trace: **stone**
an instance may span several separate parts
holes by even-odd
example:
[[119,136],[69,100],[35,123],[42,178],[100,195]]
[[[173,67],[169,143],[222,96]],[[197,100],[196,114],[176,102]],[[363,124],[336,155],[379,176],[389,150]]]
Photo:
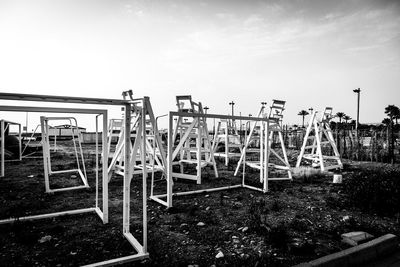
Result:
[[224,256],[224,255],[220,250],[215,257],[218,259],[221,258],[225,257]]
[[246,226],[247,227],[243,227],[242,232],[244,232],[248,231],[249,228]]
[[205,226],[205,223],[201,222],[197,223],[197,227],[198,226],[202,227]]
[[373,239],[374,237],[374,236],[368,233],[361,231],[356,231],[352,232],[349,232],[341,235],[342,239],[342,242],[346,243],[352,246],[354,246],[364,243]]
[[49,241],[53,238],[49,235],[47,235],[38,240],[39,243],[44,243]]

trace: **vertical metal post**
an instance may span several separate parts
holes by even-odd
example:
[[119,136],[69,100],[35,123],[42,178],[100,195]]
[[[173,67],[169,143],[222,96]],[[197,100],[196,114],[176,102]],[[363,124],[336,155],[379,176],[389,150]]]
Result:
[[46,124],[45,117],[43,116],[40,117],[41,127],[42,142],[43,158],[44,167],[45,185],[45,191],[48,192],[50,191],[49,178],[49,173],[48,156],[49,158],[48,151],[48,146],[47,148],[48,142],[46,132],[46,127],[45,122]]
[[4,124],[4,120],[1,120],[1,177],[4,177],[5,175],[5,153],[5,132],[4,128],[5,128]]
[[22,131],[21,127],[21,124],[18,124],[19,130],[19,160],[22,160],[22,140],[21,129]]
[[129,233],[129,220],[130,198],[130,183],[131,179],[130,174],[130,150],[131,148],[130,143],[130,139],[131,109],[131,105],[126,103],[124,111],[125,111],[124,118],[124,140],[125,138],[124,145],[124,168],[123,203],[123,233]]
[[[141,113],[142,119],[141,121],[142,125],[142,141],[141,143],[142,147],[142,151],[141,160],[143,165],[142,180],[142,198],[143,204],[142,202],[143,210],[143,253],[147,253],[147,183],[146,150],[146,116],[147,110],[146,110],[148,99],[148,97],[144,97],[142,104],[142,115]],[[153,141],[155,142],[155,138]]]
[[95,134],[96,132],[95,141],[95,159],[96,163],[95,168],[96,187],[95,202],[95,207],[98,208],[98,183],[99,179],[98,168],[99,164],[98,163],[98,126],[98,117],[101,115],[96,115],[95,124]]
[[269,120],[266,121],[268,122],[262,122],[260,123],[265,124],[265,132],[264,136],[265,140],[265,148],[264,165],[264,186],[263,191],[264,193],[268,191],[268,170],[269,154],[270,150],[269,139]]
[[172,192],[173,188],[172,169],[172,164],[173,144],[173,135],[172,137],[173,131],[173,122],[172,124],[173,118],[171,112],[169,112],[168,127],[168,134],[167,155],[167,169],[166,167],[167,175],[167,205],[168,207],[172,207]]
[[107,142],[107,131],[108,115],[107,110],[103,115],[103,119],[102,140],[102,155],[103,153],[102,162],[102,194],[103,216],[103,223],[108,223],[109,218],[107,217],[109,216],[108,211],[108,152],[106,144]]

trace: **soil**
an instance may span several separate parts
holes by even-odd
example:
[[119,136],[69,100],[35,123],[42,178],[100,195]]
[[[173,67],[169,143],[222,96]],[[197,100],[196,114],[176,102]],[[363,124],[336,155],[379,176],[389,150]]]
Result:
[[[173,197],[173,208],[168,209],[153,201],[148,201],[148,250],[151,258],[126,265],[149,266],[266,266],[291,266],[348,248],[341,240],[340,235],[352,231],[365,231],[377,237],[387,233],[400,235],[400,226],[397,218],[382,217],[372,213],[364,212],[346,205],[343,184],[332,184],[332,173],[296,177],[293,181],[275,181],[269,183],[269,192],[265,193],[242,188],[193,195]],[[95,213],[89,213],[30,221],[16,221],[11,224],[0,225],[0,266],[77,266],[135,254],[132,247],[122,234],[122,176],[114,175],[109,185],[109,223],[104,225]],[[0,219],[12,218],[95,206],[95,155],[93,145],[85,145],[84,150],[90,188],[48,194],[44,192],[43,158],[25,159],[21,162],[6,162],[6,175],[1,179],[0,194]],[[225,167],[223,161],[217,160],[220,178],[215,178],[212,169],[208,167],[203,174],[201,186],[189,181],[176,181],[173,192],[238,184],[242,178],[233,176],[236,160]],[[141,176],[136,176],[132,179],[131,202],[131,232],[141,242],[142,238],[142,191]],[[74,168],[74,156],[66,141],[52,156],[52,165],[54,170]],[[51,187],[56,188],[82,184],[78,174],[51,175]],[[385,164],[347,161],[342,172],[344,179],[351,179],[351,174],[374,164],[385,168]],[[156,193],[166,192],[166,182],[157,174]],[[249,183],[258,186],[258,171],[249,169]],[[293,151],[291,158],[296,158]]]

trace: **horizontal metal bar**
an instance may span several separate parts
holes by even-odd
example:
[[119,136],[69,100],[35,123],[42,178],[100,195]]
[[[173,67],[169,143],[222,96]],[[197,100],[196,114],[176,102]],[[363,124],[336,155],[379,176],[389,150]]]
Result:
[[267,191],[265,191],[261,188],[259,188],[252,186],[244,184],[243,187],[249,189],[259,191],[264,193]]
[[113,105],[123,105],[128,104],[132,102],[142,100],[142,98],[130,100],[114,99],[92,98],[64,96],[45,95],[27,94],[3,93],[0,92],[0,100],[14,100],[27,101],[50,102],[76,103],[79,104],[90,104]]
[[106,114],[108,110],[100,109],[89,109],[67,108],[63,108],[47,107],[43,107],[21,106],[8,106],[0,105],[0,111],[21,112],[33,112],[54,113],[72,113],[93,114]]
[[174,193],[171,195],[176,196],[181,196],[186,195],[199,194],[208,192],[212,192],[225,190],[239,188],[243,186],[240,184],[237,185],[234,185],[222,187],[215,188],[203,189],[191,191],[183,192],[181,192]]
[[[168,207],[168,206],[167,202],[160,199],[158,198],[162,196],[158,195],[153,195],[155,196],[151,196],[150,199],[154,201],[158,202],[158,203]],[[163,196],[166,197],[166,195]]]
[[268,181],[277,181],[286,180],[290,180],[291,182],[292,178],[284,177],[280,177],[272,178],[274,177],[270,177],[269,176]]
[[8,124],[15,125],[20,125],[22,124],[10,121],[4,120],[0,120],[1,121],[2,121]]
[[23,217],[6,219],[0,220],[0,225],[3,224],[12,223],[16,221],[25,221],[30,220],[43,219],[57,217],[61,216],[78,214],[91,212],[95,212],[97,210],[94,208],[84,208],[86,209],[81,209],[65,211],[60,212],[52,213],[37,215],[27,216]]
[[252,117],[236,116],[217,114],[206,114],[194,113],[182,112],[178,112],[170,111],[170,116],[189,117],[195,117],[210,118],[223,119],[238,120],[257,121],[261,121],[268,122],[269,120],[268,118]]
[[79,189],[90,188],[90,186],[86,185],[82,185],[78,186],[70,187],[55,189],[51,189],[45,193],[63,192],[64,191],[75,190]]
[[109,260],[95,263],[81,266],[84,267],[94,267],[103,266],[101,267],[108,266],[112,266],[130,262],[144,259],[149,258],[149,254],[147,253],[139,253],[139,254],[122,257]]

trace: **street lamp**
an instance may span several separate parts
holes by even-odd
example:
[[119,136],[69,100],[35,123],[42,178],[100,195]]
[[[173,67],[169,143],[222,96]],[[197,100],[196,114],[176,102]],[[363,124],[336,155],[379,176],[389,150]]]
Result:
[[311,107],[308,109],[310,112],[311,115],[314,109]]
[[233,117],[234,113],[234,107],[235,103],[233,101],[228,104],[232,106],[231,109],[232,107],[232,113],[231,114]]
[[356,128],[356,132],[358,131],[359,123],[359,114],[360,98],[360,92],[361,92],[360,88],[356,88],[358,89],[354,89],[353,92],[357,93],[357,115]]
[[207,114],[207,112],[209,108],[210,107],[205,106],[204,109],[205,110],[205,114]]

